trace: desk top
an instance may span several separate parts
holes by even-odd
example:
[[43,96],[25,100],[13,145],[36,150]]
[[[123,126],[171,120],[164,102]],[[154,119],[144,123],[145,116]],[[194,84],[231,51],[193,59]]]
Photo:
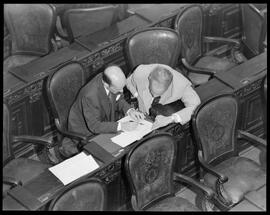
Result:
[[137,15],[133,15],[111,26],[97,32],[84,36],[82,36],[76,39],[75,42],[81,45],[86,48],[90,51],[92,51],[101,46],[110,42],[111,42],[116,39],[120,39],[121,35],[124,35],[138,27],[147,26],[150,22],[146,21],[138,16]]
[[238,89],[243,87],[249,83],[250,83],[263,76],[267,73],[267,53],[265,52],[243,63],[236,66],[225,72],[219,72],[214,76],[218,79],[224,82],[228,85],[232,87],[234,89]]
[[53,52],[48,55],[33,61],[27,64],[11,69],[10,72],[11,73],[15,76],[23,80],[27,83],[29,83],[35,80],[42,78],[46,76],[55,68],[59,65],[65,62],[69,61],[73,59],[79,59],[90,53],[89,52],[88,50],[79,45],[74,43],[67,47],[65,47],[55,52]]
[[182,7],[189,5],[187,4],[153,4],[150,6],[133,9],[129,9],[129,12],[133,13],[150,22],[155,22],[159,20],[163,17],[168,16],[171,14],[173,14],[178,13],[180,8],[184,8]]

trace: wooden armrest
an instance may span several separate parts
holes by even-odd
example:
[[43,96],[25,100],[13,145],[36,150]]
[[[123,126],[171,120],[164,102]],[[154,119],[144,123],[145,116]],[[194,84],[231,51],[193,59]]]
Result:
[[21,181],[16,179],[12,177],[3,176],[3,183],[6,184],[11,185],[13,187],[20,185],[22,185],[22,182]]
[[238,47],[239,49],[240,45],[240,42],[238,40],[229,38],[217,37],[204,36],[203,38],[203,42],[207,43],[220,42],[227,43],[231,43],[233,45]]
[[241,139],[245,139],[252,143],[262,145],[260,146],[266,147],[267,145],[266,140],[263,139],[252,134],[245,131],[239,130],[238,131],[237,138]]
[[31,143],[37,145],[41,145],[45,146],[49,148],[53,146],[53,141],[48,138],[34,136],[26,135],[21,135],[19,136],[14,136],[12,137],[12,141],[13,143],[20,142],[26,142]]
[[193,179],[193,178],[183,175],[179,173],[174,172],[173,175],[174,180],[177,181],[181,181],[198,188],[204,193],[207,198],[208,199],[212,199],[215,193],[210,187],[208,187],[200,182]]
[[190,72],[201,74],[210,75],[211,77],[215,76],[213,75],[216,74],[216,71],[204,68],[195,67],[190,65],[186,60],[187,59],[183,58],[181,59],[182,63],[186,69]]
[[58,119],[55,119],[55,124],[60,133],[69,138],[77,140],[81,142],[81,141],[85,143],[87,143],[90,138],[92,138],[92,135],[91,137],[89,136],[85,136],[76,132],[68,131],[63,130],[61,127]]
[[198,158],[200,163],[203,168],[204,169],[208,172],[217,177],[220,183],[222,184],[228,181],[228,177],[223,174],[219,172],[218,172],[211,167],[210,165],[205,162],[202,156],[202,152],[200,149],[198,152]]

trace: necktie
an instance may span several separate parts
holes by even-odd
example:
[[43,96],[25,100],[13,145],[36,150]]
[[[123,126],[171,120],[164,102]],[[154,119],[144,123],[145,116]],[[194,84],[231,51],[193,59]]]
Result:
[[113,123],[115,120],[115,109],[116,95],[110,92],[108,93],[110,94],[108,94],[111,106],[111,110],[110,117],[112,119],[110,119]]
[[160,100],[160,96],[158,96],[154,98],[152,102],[151,106],[149,110],[149,115],[152,119],[153,121],[154,119],[155,118],[157,114],[154,109],[153,107],[158,104]]
[[161,97],[159,96],[158,96],[154,98],[152,102],[151,107],[159,103]]

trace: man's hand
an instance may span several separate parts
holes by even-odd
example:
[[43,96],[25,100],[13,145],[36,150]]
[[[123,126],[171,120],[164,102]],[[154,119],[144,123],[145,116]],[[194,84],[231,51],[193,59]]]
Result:
[[138,125],[138,122],[132,122],[134,121],[130,122],[132,121],[129,121],[125,122],[121,122],[121,130],[124,131],[132,131],[136,129]]
[[136,109],[131,109],[128,113],[129,116],[135,121],[139,122],[139,121],[144,119],[145,118],[144,114],[140,112],[135,110]]
[[165,117],[167,116],[157,115],[155,119],[155,123],[154,121],[152,128],[153,130],[158,128],[163,127],[173,122],[173,120],[171,116]]

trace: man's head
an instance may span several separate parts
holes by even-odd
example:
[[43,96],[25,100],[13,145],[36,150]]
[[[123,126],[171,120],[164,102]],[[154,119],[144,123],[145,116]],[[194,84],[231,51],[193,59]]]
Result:
[[149,80],[149,88],[150,92],[154,98],[155,97],[160,96],[167,90],[171,83],[173,78],[173,76],[169,70],[165,68],[158,66],[150,73],[148,78]]
[[126,84],[126,78],[122,70],[119,66],[113,65],[111,65],[106,68],[103,73],[103,78],[104,84],[107,89],[114,94],[123,93],[123,89]]

